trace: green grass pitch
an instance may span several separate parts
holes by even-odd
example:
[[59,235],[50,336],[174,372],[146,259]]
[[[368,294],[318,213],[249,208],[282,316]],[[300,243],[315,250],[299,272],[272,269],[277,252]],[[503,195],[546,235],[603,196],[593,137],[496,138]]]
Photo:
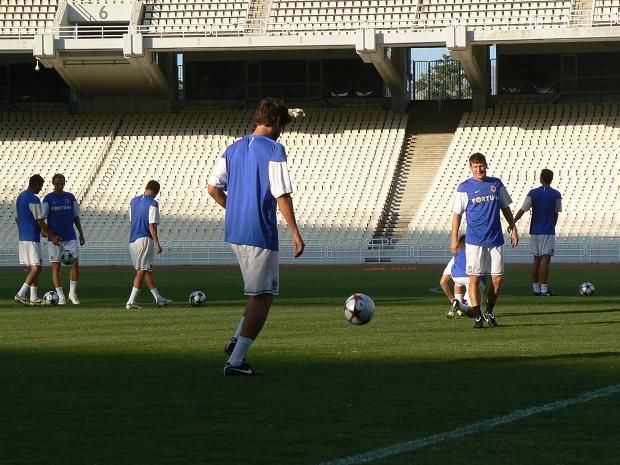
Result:
[[[245,301],[237,267],[156,269],[155,276],[162,294],[176,301],[168,308],[155,308],[148,290],[141,291],[142,312],[124,310],[133,275],[130,267],[83,268],[80,284],[81,306],[26,308],[13,302],[13,296],[26,274],[18,268],[2,271],[0,310],[0,464],[10,465],[313,465],[449,431],[528,407],[575,397],[585,392],[620,383],[620,276],[617,265],[554,267],[552,273],[553,298],[532,297],[527,266],[507,266],[505,288],[495,311],[501,327],[474,330],[469,319],[446,320],[449,304],[443,295],[428,290],[437,288],[442,266],[363,271],[363,267],[281,268],[281,296],[275,300],[267,325],[248,355],[251,363],[268,374],[260,378],[224,378],[224,345],[237,324]],[[460,464],[492,465],[585,464],[620,464],[620,395],[616,394],[514,421],[484,433],[472,434],[371,462],[381,465]],[[376,318],[367,326],[355,327],[344,320],[342,306],[347,296],[362,291],[376,300]],[[193,289],[206,292],[208,306],[194,309],[185,303]],[[579,297],[577,287],[582,281],[592,281],[598,290],[593,297]],[[47,266],[42,277],[40,296],[52,286]]]

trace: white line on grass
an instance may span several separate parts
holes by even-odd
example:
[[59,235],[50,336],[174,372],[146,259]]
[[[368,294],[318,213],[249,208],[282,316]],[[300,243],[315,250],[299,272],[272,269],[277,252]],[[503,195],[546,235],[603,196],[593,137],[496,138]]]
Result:
[[475,433],[487,431],[497,426],[509,423],[542,413],[551,411],[613,395],[620,392],[620,383],[585,393],[579,396],[514,411],[508,414],[475,423],[459,428],[420,439],[408,441],[383,448],[335,460],[320,463],[319,465],[356,465],[407,452],[411,452],[426,446],[439,443],[449,439],[455,439]]

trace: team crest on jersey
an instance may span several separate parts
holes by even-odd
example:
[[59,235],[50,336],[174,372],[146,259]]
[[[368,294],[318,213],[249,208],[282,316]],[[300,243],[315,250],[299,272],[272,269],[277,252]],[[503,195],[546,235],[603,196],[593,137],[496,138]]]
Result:
[[496,192],[496,186],[492,186],[494,185],[490,186],[491,193],[492,192]]

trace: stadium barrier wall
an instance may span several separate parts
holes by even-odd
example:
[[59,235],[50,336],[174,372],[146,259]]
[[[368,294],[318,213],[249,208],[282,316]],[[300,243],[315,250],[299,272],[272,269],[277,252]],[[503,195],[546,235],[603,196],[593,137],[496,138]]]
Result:
[[[308,241],[304,255],[297,259],[293,259],[293,244],[290,240],[280,241],[280,262],[284,264],[316,265],[335,264],[445,264],[451,258],[448,239],[444,243],[427,244],[410,240],[392,241],[388,240],[370,241],[364,244],[350,242],[326,243],[319,241]],[[162,241],[163,253],[156,258],[156,265],[227,265],[236,263],[236,258],[230,247],[219,241]],[[556,253],[553,259],[554,263],[620,263],[620,237],[608,237],[579,240],[557,241],[556,246]],[[132,265],[127,243],[116,242],[90,242],[80,249],[80,262],[84,265]],[[528,239],[521,242],[518,248],[512,248],[508,245],[505,249],[506,263],[529,263],[531,260]],[[0,266],[17,266],[19,262],[16,243],[0,243]],[[44,265],[48,265],[47,242],[43,241],[43,249]]]

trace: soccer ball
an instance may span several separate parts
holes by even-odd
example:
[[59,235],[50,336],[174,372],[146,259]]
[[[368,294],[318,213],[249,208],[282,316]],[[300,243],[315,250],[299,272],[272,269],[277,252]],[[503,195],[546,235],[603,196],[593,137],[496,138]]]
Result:
[[595,288],[593,284],[589,282],[583,282],[579,287],[579,289],[580,295],[585,296],[590,296],[594,294],[595,290]]
[[206,296],[202,291],[196,290],[192,292],[191,292],[189,296],[189,301],[190,305],[194,307],[203,306],[206,302]]
[[43,304],[46,305],[57,305],[59,301],[59,297],[57,292],[55,290],[51,290],[51,291],[46,292],[43,297]]
[[60,256],[60,260],[63,264],[68,265],[75,263],[77,260],[77,256],[72,252],[68,250],[64,250],[61,254]]
[[369,322],[373,318],[375,311],[375,305],[373,301],[368,295],[357,293],[350,296],[346,301],[344,307],[344,314],[346,319],[351,323],[357,325],[363,325]]

